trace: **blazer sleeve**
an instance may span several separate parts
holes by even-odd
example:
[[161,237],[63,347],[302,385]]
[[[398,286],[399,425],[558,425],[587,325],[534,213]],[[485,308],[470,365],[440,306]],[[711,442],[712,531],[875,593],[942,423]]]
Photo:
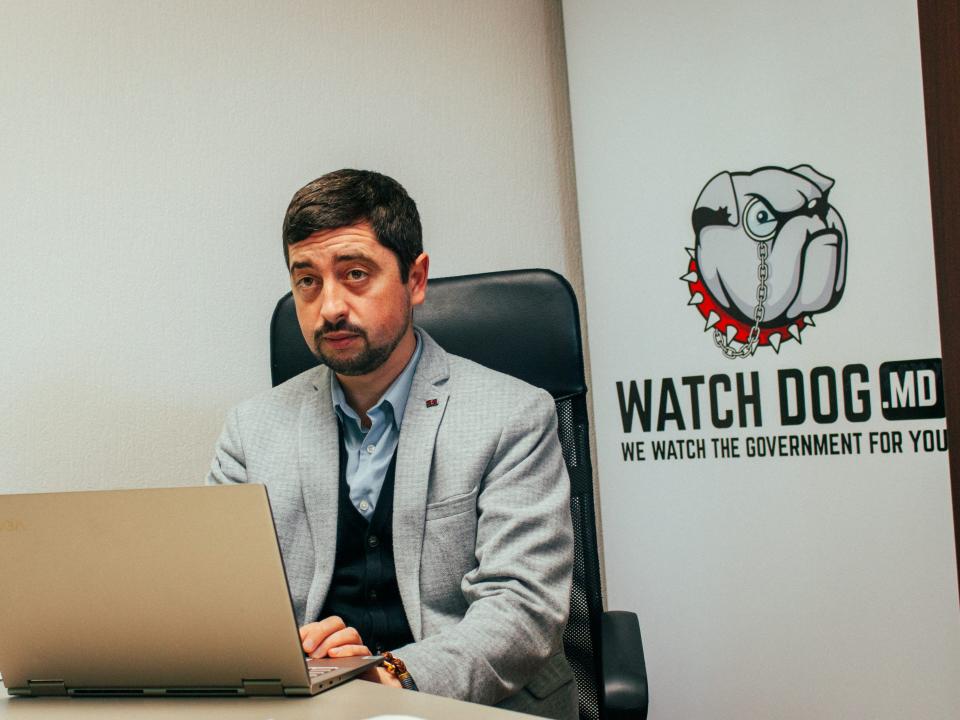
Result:
[[247,483],[247,472],[240,432],[239,411],[235,408],[229,412],[222,432],[215,447],[215,453],[206,482],[209,485],[220,484]]
[[569,505],[570,484],[559,443],[555,407],[550,395],[539,390],[520,403],[503,428],[497,447],[482,480],[477,502],[476,566],[462,578],[461,589],[469,608],[457,625],[396,650],[422,691],[491,705],[522,689],[550,657],[561,650],[563,631],[568,617],[573,557],[573,537]]

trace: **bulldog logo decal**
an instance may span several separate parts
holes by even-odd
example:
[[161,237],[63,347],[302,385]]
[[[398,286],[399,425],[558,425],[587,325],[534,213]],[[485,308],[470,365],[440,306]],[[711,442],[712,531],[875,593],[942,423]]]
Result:
[[833,309],[842,296],[845,280],[847,245],[846,229],[839,213],[829,204],[828,193],[835,182],[806,164],[792,168],[762,167],[750,172],[722,172],[710,179],[699,194],[692,213],[695,247],[687,250],[690,257],[686,273],[681,279],[689,284],[690,304],[696,307],[705,320],[705,331],[713,330],[714,342],[728,359],[753,356],[759,346],[768,346],[778,353],[782,343],[792,339],[799,343],[803,331],[814,325],[812,315]]

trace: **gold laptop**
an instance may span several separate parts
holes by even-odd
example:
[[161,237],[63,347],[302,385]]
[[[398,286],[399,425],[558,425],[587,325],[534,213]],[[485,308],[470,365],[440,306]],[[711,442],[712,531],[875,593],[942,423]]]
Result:
[[380,657],[304,660],[265,486],[239,485],[235,486],[0,495],[0,673],[10,695],[313,695],[340,683],[379,663]]

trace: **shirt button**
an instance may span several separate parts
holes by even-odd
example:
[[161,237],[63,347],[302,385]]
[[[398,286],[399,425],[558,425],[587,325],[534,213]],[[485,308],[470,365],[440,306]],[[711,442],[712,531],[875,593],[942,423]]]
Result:
[[376,548],[379,544],[379,538],[375,535],[370,535],[368,538],[368,544],[370,548]]
[[370,506],[367,500],[362,500],[359,504],[359,509],[362,511],[366,511],[368,510]]
[[372,601],[376,601],[377,599],[377,594],[375,589],[371,589],[368,594],[369,599]]
[[376,447],[374,444],[370,444],[366,447],[366,451],[370,454],[374,453]]

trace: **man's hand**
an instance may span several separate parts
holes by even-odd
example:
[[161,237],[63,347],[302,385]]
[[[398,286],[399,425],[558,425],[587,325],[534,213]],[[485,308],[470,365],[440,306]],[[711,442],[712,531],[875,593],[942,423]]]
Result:
[[371,655],[370,651],[364,644],[357,630],[352,627],[347,627],[342,619],[336,616],[332,616],[323,620],[302,626],[299,631],[304,652],[313,658],[334,657],[359,656]]
[[382,684],[400,689],[403,689],[399,679],[387,671],[384,667],[379,666],[370,669],[366,671],[359,676],[361,679]]

